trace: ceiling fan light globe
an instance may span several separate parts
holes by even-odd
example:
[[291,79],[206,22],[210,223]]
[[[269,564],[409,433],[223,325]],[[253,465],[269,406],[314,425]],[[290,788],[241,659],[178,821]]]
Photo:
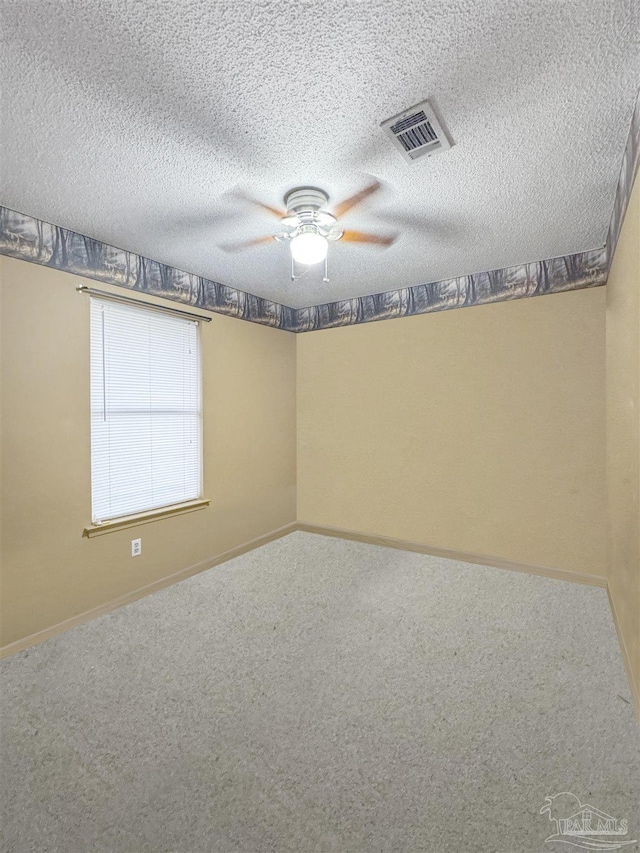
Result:
[[327,255],[328,247],[328,242],[326,238],[317,232],[307,232],[296,235],[291,241],[290,246],[292,256],[295,261],[300,264],[310,266],[324,261]]

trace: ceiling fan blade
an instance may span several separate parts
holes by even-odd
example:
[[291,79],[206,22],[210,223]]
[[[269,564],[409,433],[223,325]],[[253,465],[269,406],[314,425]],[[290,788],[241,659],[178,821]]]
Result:
[[232,193],[237,198],[255,206],[265,211],[279,219],[281,219],[287,215],[286,211],[275,208],[254,198],[241,190],[238,190]]
[[374,181],[362,190],[339,203],[334,209],[333,214],[336,218],[340,218],[342,216],[348,211],[363,201],[368,197],[380,189],[381,185],[379,181]]
[[434,217],[388,212],[374,213],[376,219],[390,227],[394,227],[404,231],[421,232],[424,237],[441,241],[463,241],[467,235],[466,229],[463,223],[452,220],[446,220],[440,216]]
[[267,235],[251,239],[251,240],[232,243],[221,244],[220,248],[228,252],[234,252],[239,251],[272,241],[276,239],[273,235]]
[[350,230],[344,230],[341,240],[346,242],[374,244],[387,247],[393,244],[397,238],[397,236],[384,236],[356,231]]

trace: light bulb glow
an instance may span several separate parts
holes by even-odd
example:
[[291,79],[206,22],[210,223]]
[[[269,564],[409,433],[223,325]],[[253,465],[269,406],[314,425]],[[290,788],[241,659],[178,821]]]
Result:
[[309,232],[300,233],[291,240],[290,246],[292,257],[297,263],[305,265],[312,265],[322,262],[326,258],[328,249],[328,242],[326,238],[314,230]]

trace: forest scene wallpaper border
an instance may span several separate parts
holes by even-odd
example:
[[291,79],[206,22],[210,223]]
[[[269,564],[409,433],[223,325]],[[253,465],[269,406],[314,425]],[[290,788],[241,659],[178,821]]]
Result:
[[451,279],[396,289],[381,293],[297,309],[277,303],[147,258],[4,207],[0,207],[0,254],[47,266],[97,281],[164,298],[201,309],[293,332],[303,332],[401,317],[598,286],[605,284],[638,168],[640,148],[640,95],[634,107],[605,246],[594,250],[507,268],[471,274]]

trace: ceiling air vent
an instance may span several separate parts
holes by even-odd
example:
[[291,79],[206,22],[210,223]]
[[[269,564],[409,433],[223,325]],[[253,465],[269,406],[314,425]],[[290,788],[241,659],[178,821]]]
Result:
[[383,122],[381,126],[390,137],[405,159],[411,162],[423,156],[435,154],[450,148],[451,144],[437,118],[433,108],[427,100]]

